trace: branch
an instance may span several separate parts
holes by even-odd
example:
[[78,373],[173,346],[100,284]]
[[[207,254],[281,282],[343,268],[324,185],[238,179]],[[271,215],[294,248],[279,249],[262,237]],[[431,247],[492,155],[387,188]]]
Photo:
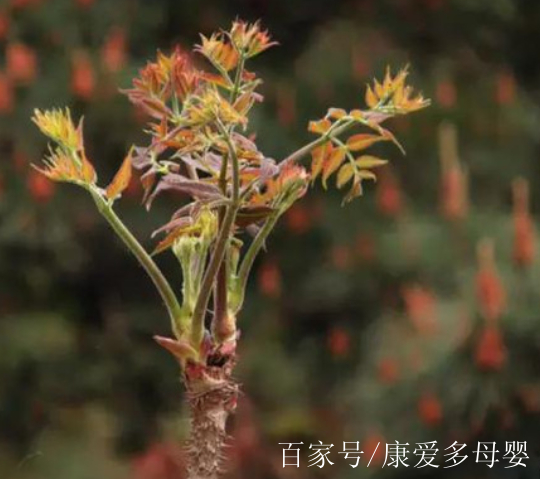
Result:
[[250,245],[242,261],[237,278],[237,285],[239,297],[239,302],[235,309],[239,310],[242,304],[249,276],[251,270],[255,259],[264,245],[265,241],[273,229],[281,215],[281,212],[276,212],[267,219],[262,227],[258,232],[256,236]]
[[175,335],[179,338],[187,331],[189,325],[181,320],[181,307],[175,294],[170,285],[154,261],[113,210],[110,204],[103,196],[97,187],[91,185],[88,189],[97,205],[97,209],[106,220],[128,248],[133,254],[150,277],[162,298],[167,308]]
[[192,343],[198,345],[202,341],[204,334],[204,319],[212,289],[219,269],[225,256],[226,249],[239,207],[240,176],[239,173],[239,161],[235,149],[228,132],[221,121],[217,120],[216,124],[223,135],[229,150],[229,156],[232,162],[232,189],[231,204],[228,206],[216,240],[216,244],[207,269],[203,278],[200,292],[194,310],[192,324]]

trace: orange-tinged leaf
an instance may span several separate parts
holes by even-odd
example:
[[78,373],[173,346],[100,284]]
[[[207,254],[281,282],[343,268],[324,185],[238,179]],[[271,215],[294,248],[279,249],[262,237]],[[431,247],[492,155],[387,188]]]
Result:
[[377,179],[376,175],[372,172],[367,170],[360,170],[359,172],[358,170],[356,177],[362,180],[371,180],[376,181]]
[[388,93],[385,89],[383,85],[377,80],[375,80],[374,83],[374,87],[375,93],[376,95],[379,99],[383,97]]
[[120,168],[116,174],[112,181],[106,189],[106,195],[109,200],[114,200],[121,195],[123,191],[127,188],[131,179],[132,174],[131,151],[126,157],[123,162]]
[[378,101],[378,99],[371,87],[371,86],[368,85],[366,90],[365,99],[366,103],[369,108],[373,108],[377,105]]
[[196,228],[192,226],[184,226],[186,227],[181,227],[174,230],[169,233],[163,240],[159,242],[154,250],[151,254],[154,255],[158,254],[172,247],[176,240],[182,236],[189,234],[195,231]]
[[357,134],[350,137],[347,141],[347,148],[351,151],[357,151],[365,149],[379,141],[385,140],[386,139],[378,135],[364,134]]
[[355,171],[352,164],[351,163],[347,163],[342,166],[338,172],[337,177],[337,188],[340,189],[352,178],[355,172]]
[[393,143],[398,147],[402,154],[406,155],[406,153],[403,147],[399,142],[395,136],[389,130],[384,128],[378,123],[376,121],[370,120],[365,124],[371,128],[377,131],[381,135],[382,139],[389,141]]
[[360,121],[364,120],[365,116],[363,111],[358,109],[354,109],[350,111],[349,115],[355,120]]
[[338,169],[343,162],[345,158],[346,154],[346,148],[335,148],[326,160],[323,166],[322,182],[325,189],[327,187],[326,183],[328,178]]
[[353,184],[350,190],[343,200],[343,203],[347,203],[351,201],[355,198],[362,195],[362,187],[361,180],[356,176],[355,176]]
[[330,108],[327,113],[327,117],[338,120],[346,116],[347,116],[347,112],[343,109],[339,108]]
[[233,106],[236,111],[243,115],[247,113],[254,101],[253,92],[247,91],[238,97]]
[[308,129],[310,132],[322,134],[326,133],[331,126],[331,122],[327,119],[321,119],[323,120],[315,121],[311,121],[309,124]]
[[91,184],[96,181],[97,177],[95,170],[93,166],[87,158],[85,153],[83,150],[82,155],[82,167],[81,171],[82,177],[84,181]]
[[324,164],[325,159],[329,154],[333,147],[330,142],[328,142],[312,150],[311,176],[313,181],[316,179],[321,172]]
[[381,127],[381,131],[383,136],[385,139],[390,141],[396,145],[403,155],[407,154],[406,153],[405,150],[401,144],[394,135],[393,133],[386,129]]
[[381,166],[387,163],[387,160],[382,159],[374,156],[366,155],[358,158],[355,162],[359,168],[367,169],[376,167]]

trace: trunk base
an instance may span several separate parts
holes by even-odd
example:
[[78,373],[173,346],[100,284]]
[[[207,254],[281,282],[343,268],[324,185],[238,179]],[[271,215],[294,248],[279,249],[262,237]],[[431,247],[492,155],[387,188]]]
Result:
[[226,424],[229,414],[235,410],[238,396],[238,385],[231,377],[233,362],[233,358],[227,358],[221,365],[198,366],[186,370],[185,380],[187,391],[187,397],[191,414],[191,430],[187,448],[188,456],[188,479],[217,479],[224,470],[225,457],[224,450],[228,437],[226,430]]

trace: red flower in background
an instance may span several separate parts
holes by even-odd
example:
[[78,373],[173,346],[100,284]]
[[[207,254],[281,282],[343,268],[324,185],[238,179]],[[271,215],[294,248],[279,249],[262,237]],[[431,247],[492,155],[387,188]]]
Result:
[[10,79],[5,73],[0,73],[0,113],[4,114],[12,111],[14,106],[14,96],[13,87]]
[[386,440],[383,436],[376,432],[371,432],[362,443],[360,450],[364,452],[364,457],[372,458],[370,465],[381,465],[383,462],[385,457],[386,447],[385,449]]
[[46,203],[51,200],[54,195],[56,187],[55,183],[51,181],[43,175],[37,171],[31,170],[27,178],[27,187],[31,195],[36,202],[41,203]]
[[454,107],[457,99],[457,94],[455,86],[453,82],[448,79],[444,79],[439,82],[436,87],[436,98],[438,102],[442,107],[447,108]]
[[500,370],[505,363],[507,354],[501,331],[495,325],[487,325],[482,331],[476,347],[475,356],[476,362],[479,368],[483,370]]
[[468,208],[468,180],[466,172],[460,163],[458,153],[458,146],[457,131],[454,125],[447,123],[442,123],[439,128],[439,154],[442,168],[441,187],[441,195],[440,202],[443,216],[449,220],[461,220],[466,216]]
[[512,185],[514,204],[513,216],[514,224],[514,232],[513,259],[518,266],[525,267],[530,266],[534,260],[535,250],[535,237],[534,224],[529,211],[529,191],[528,182],[524,179],[515,179]]
[[338,358],[345,357],[349,353],[350,347],[350,336],[347,331],[340,327],[334,327],[329,331],[327,339],[328,348],[330,352],[334,358]]
[[508,71],[502,72],[497,76],[496,83],[495,99],[498,104],[505,106],[514,103],[516,94],[516,86],[515,79],[512,73]]
[[417,284],[411,284],[404,287],[402,291],[406,313],[419,333],[430,334],[434,332],[436,327],[435,316],[435,299],[430,291]]
[[22,9],[30,7],[34,7],[37,6],[42,3],[42,0],[11,0],[11,4],[12,8],[17,9]]
[[334,245],[331,250],[331,255],[332,263],[335,268],[339,270],[345,270],[352,266],[351,261],[352,257],[350,249],[347,245]]
[[420,418],[425,424],[429,426],[433,426],[437,425],[441,422],[443,414],[441,404],[438,398],[431,392],[425,392],[421,397],[418,403],[418,413]]
[[18,42],[14,42],[7,45],[6,50],[6,66],[8,76],[13,80],[27,84],[32,82],[36,78],[37,72],[37,59],[34,50],[28,46]]
[[462,169],[457,165],[452,165],[447,171],[443,173],[442,184],[442,197],[441,199],[443,215],[450,220],[458,220],[464,218],[466,214],[466,180]]
[[95,82],[93,66],[88,54],[84,51],[77,51],[73,53],[72,62],[72,75],[71,82],[72,92],[78,97],[84,100],[89,100],[93,95],[95,88]]
[[392,217],[398,216],[401,212],[403,208],[403,199],[398,180],[394,173],[389,168],[385,168],[382,173],[381,173],[376,192],[376,201],[379,211],[385,215]]
[[89,8],[94,4],[95,0],[75,0],[76,5],[82,8]]
[[124,29],[117,27],[111,31],[106,39],[101,52],[104,65],[110,72],[115,73],[123,69],[126,63],[126,35]]
[[261,266],[259,270],[258,279],[259,289],[264,295],[274,298],[280,297],[281,292],[281,277],[278,265],[274,260],[267,259]]
[[478,255],[479,269],[476,276],[476,287],[478,304],[484,319],[491,321],[497,320],[502,314],[506,307],[506,294],[494,262],[494,250],[493,243],[489,240],[482,240],[478,247]]
[[4,11],[0,11],[0,40],[4,40],[7,36],[10,26],[10,19],[8,14],[6,10],[2,10]]
[[300,235],[307,233],[311,228],[312,224],[310,216],[309,211],[305,203],[295,203],[285,214],[285,221],[288,228],[291,232],[295,234]]

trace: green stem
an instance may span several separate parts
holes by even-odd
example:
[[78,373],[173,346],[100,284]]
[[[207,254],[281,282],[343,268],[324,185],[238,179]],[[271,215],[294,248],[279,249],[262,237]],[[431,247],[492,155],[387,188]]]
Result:
[[183,335],[187,329],[188,325],[181,322],[181,307],[175,294],[167,280],[153,260],[143,247],[123,223],[113,210],[111,204],[105,199],[100,191],[95,187],[91,187],[89,190],[97,206],[98,210],[101,214],[108,222],[127,247],[133,254],[150,277],[162,298],[167,308],[171,321],[173,330],[178,338]]
[[203,279],[200,292],[195,306],[192,323],[192,344],[197,345],[202,341],[204,334],[204,321],[211,293],[216,277],[225,255],[226,249],[239,207],[239,194],[240,188],[239,161],[228,131],[218,119],[217,125],[224,138],[227,143],[232,164],[232,191],[231,204],[228,206],[222,222],[211,258]]
[[[217,274],[214,295],[214,315],[212,319],[213,328],[225,320],[228,298],[228,279],[227,262],[224,257],[222,261]],[[244,68],[245,59],[244,55],[240,53],[240,59],[235,76],[234,85],[230,97],[230,103],[234,104],[238,96],[242,75]],[[228,159],[230,155],[223,157],[222,167],[220,172],[219,185],[224,195],[226,196]],[[219,213],[219,219],[220,225],[223,224],[226,213],[226,207],[221,207]],[[233,124],[229,129],[228,136],[232,135],[234,128]]]
[[233,89],[231,94],[230,103],[233,104],[236,100],[239,92],[242,74],[244,69],[245,59],[244,55],[240,53],[240,57],[238,66],[236,72],[234,84]]
[[239,304],[237,306],[237,311],[242,305],[248,278],[255,259],[263,246],[267,237],[269,236],[280,216],[280,212],[277,212],[269,217],[259,231],[250,245],[242,261],[237,278],[237,282],[238,292],[240,296]]

